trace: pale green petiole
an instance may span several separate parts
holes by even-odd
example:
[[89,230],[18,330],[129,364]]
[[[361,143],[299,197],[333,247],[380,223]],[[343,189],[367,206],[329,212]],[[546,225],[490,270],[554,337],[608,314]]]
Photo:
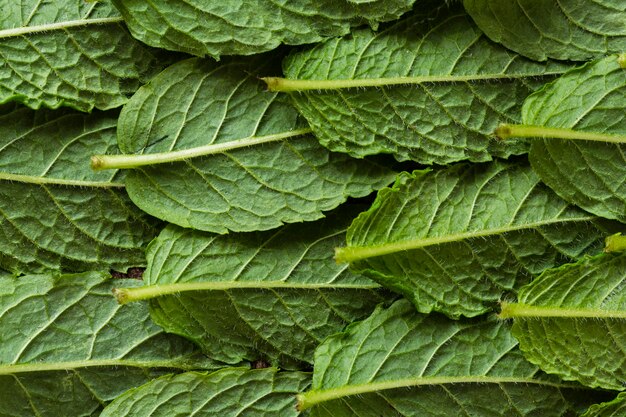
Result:
[[607,134],[595,132],[590,132],[564,128],[556,128],[540,126],[517,124],[501,124],[494,132],[497,137],[501,139],[518,138],[551,138],[571,140],[583,140],[604,142],[613,143],[626,143],[626,135]]
[[501,302],[501,311],[498,315],[499,319],[520,318],[607,318],[626,319],[626,311],[612,310],[606,310],[590,308],[570,308],[534,306],[521,303],[515,303]]
[[191,158],[222,153],[233,150],[261,144],[279,141],[311,133],[311,129],[307,128],[304,128],[276,134],[254,137],[250,137],[223,143],[214,144],[175,151],[148,154],[108,155],[95,155],[91,157],[91,166],[93,170],[116,169],[126,169],[158,164],[183,161]]
[[610,236],[605,239],[605,245],[604,252],[608,253],[613,252],[619,252],[626,251],[626,236],[623,236],[620,232]]
[[177,294],[190,291],[222,291],[236,289],[308,289],[312,290],[331,289],[375,289],[380,287],[376,284],[368,285],[342,284],[332,283],[299,283],[280,281],[227,281],[221,282],[209,281],[211,282],[180,283],[149,285],[143,287],[121,288],[117,288],[112,291],[120,304],[124,304],[135,301],[150,299],[162,296]]

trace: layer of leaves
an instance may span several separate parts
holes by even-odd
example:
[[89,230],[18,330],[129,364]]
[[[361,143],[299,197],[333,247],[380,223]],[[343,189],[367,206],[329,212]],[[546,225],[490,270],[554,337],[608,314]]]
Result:
[[350,326],[345,332],[328,338],[317,350],[311,391],[299,396],[300,408],[313,407],[312,417],[367,416],[475,416],[573,416],[576,410],[592,401],[589,390],[576,389],[576,385],[560,383],[545,377],[536,367],[525,360],[517,348],[517,343],[505,323],[491,320],[475,321],[453,321],[438,315],[420,315],[408,301],[400,300],[386,310],[378,310],[367,320]]
[[513,331],[520,343],[520,347],[530,361],[537,364],[546,372],[556,374],[566,380],[576,380],[588,386],[619,390],[624,390],[626,381],[626,298],[625,284],[626,254],[617,256],[603,255],[583,260],[578,263],[547,271],[519,292],[519,304],[503,305],[502,312],[503,317],[513,317],[515,321]]
[[[227,363],[237,363],[243,360],[265,360],[293,367],[294,361],[312,362],[314,349],[324,338],[341,330],[352,321],[367,317],[385,297],[374,282],[349,272],[345,265],[336,265],[329,256],[333,248],[345,239],[345,230],[356,210],[345,210],[322,221],[308,224],[286,226],[276,231],[244,234],[217,235],[169,226],[150,245],[148,251],[148,268],[144,275],[146,286],[137,289],[137,293],[150,297],[161,296],[151,301],[151,313],[156,322],[168,331],[182,335],[198,343],[210,357]],[[131,289],[125,296],[133,296]]]
[[[278,373],[276,369],[249,370],[238,368],[227,368],[209,374],[192,372],[176,375],[169,375],[156,379],[141,387],[128,391],[105,408],[100,417],[150,417],[179,415],[205,417],[219,416],[224,417],[263,417],[267,416],[294,417],[298,415],[295,406],[295,394],[309,386],[310,374],[296,372]],[[157,397],[158,403],[154,404]]]
[[0,8],[0,103],[16,100],[32,108],[68,106],[84,111],[89,111],[94,108],[109,109],[120,106],[127,100],[127,96],[136,90],[158,67],[158,57],[154,52],[133,39],[124,27],[118,12],[107,1],[79,2],[71,0],[57,0],[53,2],[45,2],[34,0],[1,0]]
[[[244,61],[230,61],[218,64],[207,60],[190,59],[171,66],[138,91],[124,108],[120,116],[118,136],[121,151],[148,154],[182,151],[210,145],[220,148],[220,153],[170,164],[138,168],[129,173],[126,182],[129,195],[138,206],[150,214],[181,226],[214,232],[267,230],[288,223],[315,220],[323,217],[323,212],[334,208],[351,196],[363,196],[389,183],[393,179],[391,171],[375,163],[328,152],[311,135],[301,137],[302,127],[295,109],[275,93],[267,93],[251,71],[272,71],[271,56]],[[222,145],[234,145],[234,151],[223,151]],[[271,138],[267,143],[254,143],[260,137]]]
[[513,3],[499,0],[464,0],[463,4],[478,26],[493,40],[501,43],[508,48],[532,59],[543,61],[549,58],[568,60],[584,60],[626,50],[626,4],[620,0],[564,0],[556,2],[547,1],[519,0]]
[[[461,9],[440,5],[435,19],[432,14],[418,13],[379,32],[359,30],[344,38],[331,40],[307,50],[290,55],[283,63],[287,80],[308,80],[307,90],[290,94],[297,108],[306,118],[320,142],[331,150],[345,152],[357,157],[380,153],[391,153],[399,160],[411,159],[426,164],[445,164],[461,160],[488,161],[493,156],[505,157],[526,152],[526,142],[503,144],[492,140],[493,129],[500,123],[519,120],[520,106],[526,96],[544,83],[569,67],[552,62],[541,64],[525,59],[488,40]],[[294,90],[301,88],[294,83]],[[331,80],[333,85],[323,84]]]
[[0,378],[0,416],[87,416],[97,412],[104,405],[128,389],[144,383],[168,370],[216,369],[218,364],[201,355],[188,341],[173,335],[167,335],[150,321],[147,306],[138,304],[121,307],[110,294],[114,285],[138,285],[137,281],[111,281],[106,273],[84,273],[75,275],[34,275],[17,278],[1,277],[0,282]]
[[120,11],[134,36],[143,42],[156,47],[202,56],[209,55],[217,58],[221,55],[248,55],[271,50],[283,43],[294,45],[314,42],[348,33],[351,27],[368,22],[375,26],[377,22],[396,19],[411,8],[415,0],[294,0],[277,2],[269,0],[238,1],[230,0],[213,3],[200,0],[180,0],[147,3],[140,0],[112,0]]
[[[626,144],[545,138],[533,140],[530,155],[532,165],[543,181],[565,199],[599,216],[626,221]],[[586,132],[626,135],[626,115],[623,110],[626,99],[626,70],[621,67],[617,56],[610,56],[570,72],[527,99],[523,108],[523,120],[525,124],[570,129]]]
[[154,222],[132,204],[124,192],[121,175],[115,171],[95,173],[89,169],[88,159],[92,152],[116,152],[116,113],[96,113],[86,115],[70,111],[32,110],[12,105],[5,105],[0,110],[0,267],[16,272],[37,272],[50,269],[70,271],[113,268],[119,270],[145,264],[143,250],[156,233]]
[[393,187],[381,190],[371,209],[359,216],[352,224],[347,235],[347,247],[338,249],[337,260],[351,262],[351,268],[408,297],[421,312],[440,311],[452,317],[478,315],[488,311],[505,293],[514,291],[547,268],[569,262],[585,253],[598,253],[602,248],[604,236],[622,226],[589,214],[565,202],[542,183],[526,163],[493,162],[488,164],[458,165],[444,169],[401,174]]
[[613,401],[591,406],[588,411],[583,414],[582,417],[622,417],[626,416],[626,393],[622,393],[616,397]]

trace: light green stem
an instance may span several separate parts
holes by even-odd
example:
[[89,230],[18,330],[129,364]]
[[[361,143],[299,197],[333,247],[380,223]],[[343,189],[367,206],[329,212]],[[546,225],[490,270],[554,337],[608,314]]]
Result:
[[38,362],[21,364],[8,364],[0,365],[0,375],[34,372],[53,371],[64,371],[83,368],[96,367],[117,367],[122,366],[144,368],[176,368],[188,370],[197,369],[181,361],[171,361],[166,360],[156,361],[146,361],[119,359],[104,359],[102,360],[90,359],[88,360],[66,361],[47,363]]
[[320,80],[289,79],[277,77],[268,77],[260,78],[267,84],[269,91],[280,92],[288,92],[314,90],[332,90],[352,88],[377,87],[444,82],[464,82],[515,79],[528,77],[527,74],[476,74],[472,75],[445,75],[402,77],[350,79]]
[[111,17],[107,18],[81,19],[47,24],[21,27],[0,30],[0,39],[28,35],[34,33],[50,32],[56,30],[63,30],[71,28],[105,24],[118,23],[124,22],[123,21],[122,17]]
[[213,282],[180,283],[149,285],[141,287],[124,288],[114,289],[113,292],[119,303],[124,304],[135,301],[150,299],[167,295],[178,294],[182,292],[195,291],[207,291],[241,289],[308,289],[312,290],[329,289],[372,289],[379,288],[379,285],[373,284],[361,284],[309,283],[298,283],[279,281],[233,281]]
[[385,390],[430,385],[428,386],[447,384],[482,384],[489,383],[500,384],[504,383],[521,384],[534,384],[559,387],[572,386],[565,383],[556,383],[528,378],[502,377],[478,376],[443,376],[439,377],[434,376],[430,377],[422,377],[402,379],[380,382],[375,382],[343,386],[335,388],[320,390],[315,390],[299,394],[297,397],[297,410],[302,411],[321,403],[334,400],[345,397],[375,392]]
[[39,185],[52,185],[71,186],[97,188],[124,188],[124,183],[118,183],[99,181],[70,180],[26,175],[4,173],[0,172],[0,180],[4,180]]
[[523,304],[524,303],[515,303],[501,302],[501,313],[497,316],[501,319],[518,318],[609,318],[626,319],[626,311],[612,310],[604,310],[589,308],[574,308],[546,307]]
[[608,253],[613,252],[619,252],[626,251],[626,236],[623,236],[620,232],[610,236],[605,239],[605,247],[604,252]]
[[311,129],[306,128],[296,130],[263,136],[245,138],[228,142],[197,147],[176,151],[147,154],[133,155],[94,155],[91,159],[91,166],[93,170],[116,169],[125,169],[143,166],[181,161],[196,157],[223,153],[232,150],[272,142],[279,141],[311,133]]
[[518,138],[553,138],[571,140],[583,140],[616,143],[626,143],[626,135],[617,135],[583,131],[565,128],[555,128],[542,126],[507,124],[502,124],[495,130],[495,134],[499,139]]

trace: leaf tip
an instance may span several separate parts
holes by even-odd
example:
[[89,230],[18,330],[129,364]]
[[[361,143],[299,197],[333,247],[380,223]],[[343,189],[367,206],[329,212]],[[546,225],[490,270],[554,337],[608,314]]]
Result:
[[303,411],[307,408],[306,405],[306,398],[304,394],[301,393],[296,395],[296,401],[297,401],[296,405],[296,409],[298,412],[302,412]]
[[618,62],[619,66],[623,69],[626,69],[626,53],[621,53],[623,54],[618,55]]
[[339,264],[348,263],[348,261],[346,257],[346,249],[348,248],[342,247],[336,247],[335,250],[334,258],[336,263]]
[[618,252],[626,251],[626,236],[624,236],[619,232],[607,237],[606,236],[604,251],[605,253]]
[[277,91],[277,89],[280,83],[280,78],[276,77],[261,77],[260,79],[264,82],[265,82],[269,91]]
[[494,133],[497,138],[501,140],[505,140],[511,137],[512,137],[512,130],[510,125],[506,124],[501,124],[495,129]]

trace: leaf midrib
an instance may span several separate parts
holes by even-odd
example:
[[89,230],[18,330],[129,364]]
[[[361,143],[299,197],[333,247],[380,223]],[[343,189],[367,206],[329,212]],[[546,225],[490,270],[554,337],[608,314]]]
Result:
[[93,25],[102,25],[115,23],[115,24],[123,22],[122,16],[116,17],[99,18],[89,19],[81,19],[31,26],[0,30],[0,39],[4,39],[8,38],[58,30],[65,30],[71,28],[76,28]]
[[517,384],[531,384],[563,388],[575,387],[575,384],[560,382],[554,382],[536,379],[529,377],[506,377],[484,376],[429,376],[425,377],[409,378],[386,381],[347,385],[335,388],[309,391],[298,395],[298,409],[301,411],[312,407],[317,404],[350,396],[359,395],[393,389],[415,387],[428,385],[463,384],[473,383],[474,384],[487,384],[485,383],[498,384],[508,383]]
[[336,262],[341,263],[347,262],[349,263],[374,257],[382,256],[404,251],[419,249],[430,246],[467,240],[475,238],[482,238],[497,235],[502,235],[507,233],[557,224],[561,224],[573,222],[589,222],[597,219],[597,216],[583,216],[585,217],[560,218],[537,222],[523,224],[515,226],[510,224],[503,227],[453,234],[437,237],[431,237],[399,241],[380,245],[362,246],[353,246],[341,247],[336,249]]
[[10,181],[38,185],[48,185],[71,186],[79,187],[100,188],[123,188],[126,186],[122,183],[100,181],[72,180],[52,178],[18,174],[13,174],[0,172],[0,180]]
[[70,370],[93,367],[116,367],[118,366],[144,368],[173,368],[187,370],[199,369],[191,364],[186,364],[184,360],[150,360],[144,361],[120,359],[102,359],[100,360],[88,360],[66,361],[43,363],[5,364],[0,364],[0,375],[10,375],[18,373]]

